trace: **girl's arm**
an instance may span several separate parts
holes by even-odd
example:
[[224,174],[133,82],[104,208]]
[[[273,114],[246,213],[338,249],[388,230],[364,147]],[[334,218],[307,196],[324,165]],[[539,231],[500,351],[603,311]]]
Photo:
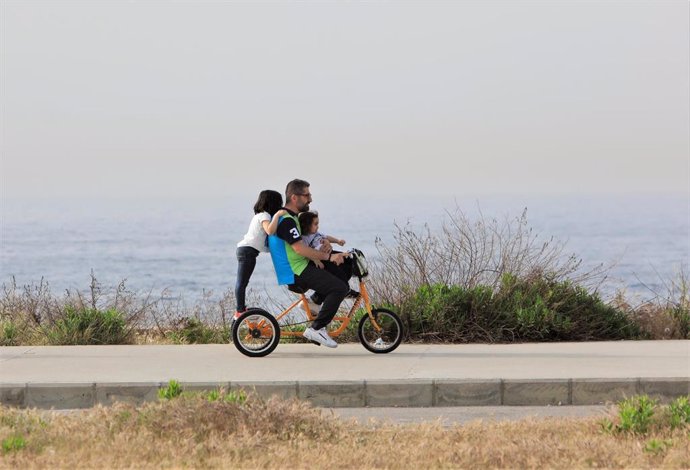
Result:
[[326,237],[329,242],[337,244],[341,246],[345,245],[346,241],[343,239],[339,239],[329,235],[326,236]]
[[287,210],[282,209],[275,213],[271,221],[263,221],[262,226],[267,235],[272,235],[276,233],[279,222],[280,217],[287,214]]

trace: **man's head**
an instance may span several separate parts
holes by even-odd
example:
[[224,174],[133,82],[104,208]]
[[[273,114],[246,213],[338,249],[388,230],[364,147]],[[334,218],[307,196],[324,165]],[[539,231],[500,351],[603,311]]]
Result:
[[309,193],[310,184],[304,180],[294,179],[288,183],[285,191],[286,201],[286,207],[296,212],[302,212],[309,211],[309,204],[312,200],[310,192]]

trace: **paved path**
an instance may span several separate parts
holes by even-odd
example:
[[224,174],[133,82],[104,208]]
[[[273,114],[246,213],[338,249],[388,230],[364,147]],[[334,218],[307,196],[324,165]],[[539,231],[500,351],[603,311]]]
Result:
[[650,393],[666,398],[690,393],[690,341],[622,341],[618,342],[441,345],[403,345],[391,354],[373,355],[358,344],[345,344],[334,350],[309,344],[281,344],[269,357],[249,358],[242,355],[231,345],[16,347],[0,347],[0,403],[28,406],[65,408],[91,406],[95,403],[110,403],[115,400],[141,401],[153,399],[160,384],[175,379],[187,384],[188,388],[231,387],[255,387],[258,393],[305,398],[321,406],[419,406],[600,404],[637,393]]

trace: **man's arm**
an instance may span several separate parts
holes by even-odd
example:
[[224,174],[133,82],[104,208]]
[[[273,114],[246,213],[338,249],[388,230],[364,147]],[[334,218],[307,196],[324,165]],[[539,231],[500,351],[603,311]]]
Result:
[[346,253],[326,253],[319,250],[316,250],[308,246],[300,239],[291,245],[294,250],[300,255],[315,261],[330,261],[337,265],[343,264]]
[[343,263],[345,253],[332,254],[311,248],[305,244],[293,219],[289,218],[284,218],[280,223],[278,227],[277,236],[286,242],[290,244],[296,253],[309,259],[315,261],[331,261],[338,265]]

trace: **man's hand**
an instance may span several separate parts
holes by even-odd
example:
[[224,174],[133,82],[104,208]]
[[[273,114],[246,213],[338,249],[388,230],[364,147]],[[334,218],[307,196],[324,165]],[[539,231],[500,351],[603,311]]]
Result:
[[324,268],[324,264],[319,260],[314,260],[314,262],[317,268],[322,269]]
[[335,264],[335,265],[339,265],[343,264],[345,258],[350,256],[350,254],[348,253],[335,253],[330,256],[329,260]]

